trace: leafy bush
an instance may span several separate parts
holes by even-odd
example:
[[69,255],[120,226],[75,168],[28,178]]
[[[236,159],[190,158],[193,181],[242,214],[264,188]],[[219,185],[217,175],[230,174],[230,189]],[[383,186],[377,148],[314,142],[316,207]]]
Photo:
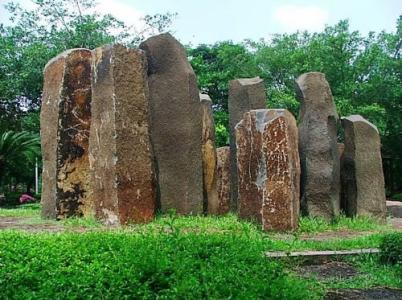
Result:
[[58,234],[30,234],[10,232],[0,232],[0,298],[5,299],[153,299],[309,299],[319,298],[317,288],[286,273],[280,265],[266,259],[263,255],[264,248],[263,243],[242,236],[227,234],[210,235],[206,234],[187,234],[183,235],[163,234],[138,234],[119,232],[96,232],[81,234],[68,233]]
[[380,251],[381,260],[386,263],[393,264],[398,264],[396,263],[402,264],[402,233],[391,233],[384,236],[382,241],[380,245]]
[[21,195],[21,193],[19,192],[6,192],[5,194],[5,198],[1,201],[0,205],[3,206],[14,206],[19,204],[19,199]]
[[402,201],[402,193],[397,193],[399,194],[394,194],[391,198],[393,199],[391,200]]

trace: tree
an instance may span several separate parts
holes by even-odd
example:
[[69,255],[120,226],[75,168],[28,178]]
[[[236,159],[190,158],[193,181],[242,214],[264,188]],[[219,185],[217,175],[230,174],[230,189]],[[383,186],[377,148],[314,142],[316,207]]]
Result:
[[25,183],[31,181],[33,177],[33,169],[36,158],[40,156],[40,140],[39,135],[23,131],[19,132],[8,131],[0,134],[0,187],[4,184],[13,182],[15,185],[23,182]]
[[[53,57],[67,49],[83,47],[91,49],[106,44],[119,42],[133,47],[150,34],[168,30],[175,15],[170,13],[144,17],[144,26],[141,30],[129,27],[111,15],[101,15],[95,12],[96,4],[94,0],[32,0],[36,8],[32,10],[27,10],[12,2],[7,3],[5,7],[11,13],[12,26],[6,26],[0,23],[0,129],[9,129],[22,130],[22,120],[27,114],[34,112],[38,113],[41,98],[43,79],[43,69],[46,63]],[[40,128],[37,122],[35,132]]]

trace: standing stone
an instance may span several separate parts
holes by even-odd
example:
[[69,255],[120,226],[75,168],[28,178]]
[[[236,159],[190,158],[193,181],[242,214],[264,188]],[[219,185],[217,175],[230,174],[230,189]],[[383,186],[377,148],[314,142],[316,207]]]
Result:
[[230,147],[228,146],[217,148],[217,180],[218,200],[219,204],[218,209],[217,215],[222,215],[228,213],[230,210]]
[[243,118],[243,114],[251,110],[265,108],[266,95],[263,80],[258,77],[253,78],[239,79],[229,81],[229,97],[228,102],[230,133],[230,153],[231,151],[230,160],[230,193],[231,191],[230,207],[232,211],[237,211],[238,207],[237,164],[235,127],[239,121]]
[[298,225],[300,187],[299,189],[300,173],[300,160],[298,150],[298,134],[296,121],[292,114],[286,110],[280,109],[259,109],[245,113],[243,119],[236,127],[236,134],[239,198],[239,217],[258,221],[265,230],[294,230]]
[[343,200],[345,211],[348,216],[373,216],[381,219],[385,219],[386,213],[386,202],[384,180],[381,155],[381,143],[379,133],[375,125],[374,125],[359,115],[353,115],[342,119],[342,123],[345,133],[345,148],[342,163],[341,173],[343,193]]
[[89,176],[88,143],[91,120],[91,51],[86,49],[71,49],[50,60],[44,70],[44,85],[40,120],[41,124],[41,138],[43,159],[42,190],[42,216],[48,218],[63,218],[73,216],[89,215],[92,213],[91,194],[89,187]]
[[320,217],[330,220],[339,214],[340,204],[340,175],[339,158],[337,142],[337,127],[338,117],[330,88],[324,74],[316,72],[312,72],[301,75],[296,81],[298,98],[301,100],[299,134],[299,148],[301,160],[301,203],[304,210],[312,217]]
[[202,110],[202,140],[203,170],[204,192],[204,206],[206,206],[208,214],[218,214],[219,204],[217,189],[217,179],[216,175],[217,167],[217,158],[215,144],[215,127],[212,106],[212,102],[209,96],[205,94],[200,94],[200,98]]
[[149,69],[150,110],[151,114],[151,139],[153,144],[157,168],[160,196],[161,211],[165,212],[170,209],[174,209],[180,214],[197,214],[203,212],[203,179],[202,156],[202,117],[200,100],[195,73],[188,61],[184,47],[169,34],[162,34],[150,38],[141,44],[140,48],[145,50],[148,59]]
[[149,136],[149,95],[147,83],[147,63],[145,55],[141,50],[130,49],[120,45],[99,47],[93,51],[93,80],[92,123],[90,139],[91,184],[93,185],[93,194],[96,216],[108,225],[146,222],[153,219],[156,208],[156,187],[152,149]]

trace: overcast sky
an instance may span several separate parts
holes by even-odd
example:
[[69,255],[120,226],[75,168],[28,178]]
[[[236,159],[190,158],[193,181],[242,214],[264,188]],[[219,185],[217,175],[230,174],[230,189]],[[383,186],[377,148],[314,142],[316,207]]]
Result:
[[[325,24],[332,25],[343,19],[348,19],[352,30],[358,30],[366,35],[369,31],[394,31],[397,18],[402,12],[402,0],[264,0],[152,0],[98,0],[98,11],[105,13],[110,13],[129,24],[138,24],[140,17],[149,14],[172,12],[179,13],[172,28],[177,38],[187,44],[212,43],[223,40],[229,40],[240,41],[247,38],[255,39],[268,38],[275,33],[293,32],[297,30],[320,31],[324,28]],[[0,11],[0,19],[3,23],[7,17],[4,10]],[[30,0],[17,0],[25,5]],[[0,0],[3,5],[7,0]]]

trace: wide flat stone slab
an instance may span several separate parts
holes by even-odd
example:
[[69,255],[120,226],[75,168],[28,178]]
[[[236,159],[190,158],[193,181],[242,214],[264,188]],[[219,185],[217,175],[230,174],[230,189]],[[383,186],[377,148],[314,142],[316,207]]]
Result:
[[377,254],[381,251],[377,248],[368,248],[364,249],[341,250],[335,250],[313,251],[305,251],[285,252],[281,251],[273,252],[266,252],[265,255],[270,258],[279,258],[290,257],[313,258],[311,257],[317,258],[334,257],[355,255],[370,254]]

